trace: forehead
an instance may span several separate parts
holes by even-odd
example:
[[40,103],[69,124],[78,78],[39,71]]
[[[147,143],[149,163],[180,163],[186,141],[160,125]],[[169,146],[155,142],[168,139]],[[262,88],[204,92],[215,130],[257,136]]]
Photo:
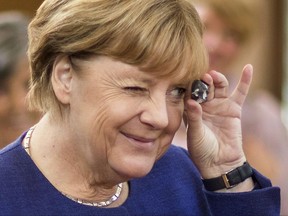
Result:
[[151,79],[157,80],[166,79],[170,79],[176,82],[186,83],[192,80],[187,78],[190,73],[188,68],[184,66],[179,70],[172,72],[167,73],[164,67],[163,70],[151,71],[147,69],[136,66],[119,61],[113,59],[109,57],[101,56],[94,56],[84,60],[80,60],[81,76],[85,76],[85,74],[89,75],[89,74],[100,75],[100,73],[106,77],[113,79],[118,78],[131,78],[140,80],[144,82],[148,83],[152,81]]

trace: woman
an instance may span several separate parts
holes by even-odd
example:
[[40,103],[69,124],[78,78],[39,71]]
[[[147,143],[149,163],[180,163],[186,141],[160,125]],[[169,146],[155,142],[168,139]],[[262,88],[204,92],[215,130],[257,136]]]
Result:
[[28,91],[29,73],[29,67],[26,54],[27,44],[27,27],[29,23],[28,17],[16,11],[0,12],[0,149],[14,140],[29,127],[36,123],[39,118],[38,114],[28,111],[27,106],[25,103],[25,97]]
[[[29,28],[29,47],[28,52],[32,73],[32,85],[29,93],[30,105],[46,113],[38,123],[16,141],[1,151],[0,163],[1,175],[0,200],[1,210],[4,214],[45,215],[196,215],[227,214],[279,214],[279,189],[271,187],[270,182],[251,168],[247,162],[241,146],[240,111],[251,82],[252,67],[248,64],[243,71],[242,77],[234,93],[229,97],[226,92],[228,84],[224,76],[215,71],[203,74],[206,68],[206,54],[201,40],[202,28],[197,12],[187,0],[146,1],[66,0],[48,0],[43,2]],[[171,145],[171,141],[180,124],[185,108],[188,127],[188,151]],[[192,81],[200,78],[209,85],[209,94],[206,102],[201,104],[190,99],[191,85]],[[222,181],[220,176],[230,170],[234,170],[225,176],[231,181]],[[266,199],[260,199],[252,208],[250,201],[261,197]]]

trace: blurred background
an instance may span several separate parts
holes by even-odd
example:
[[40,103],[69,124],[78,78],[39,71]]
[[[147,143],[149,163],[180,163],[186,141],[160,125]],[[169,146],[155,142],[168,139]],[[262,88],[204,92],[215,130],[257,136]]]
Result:
[[284,9],[283,8],[282,16],[281,16],[283,20],[283,32],[282,42],[281,46],[283,47],[282,52],[282,56],[283,62],[282,60],[283,66],[283,79],[281,93],[282,91],[282,98],[281,96],[283,107],[283,118],[284,122],[288,127],[288,51],[287,47],[288,35],[288,13],[287,15],[288,9],[288,4],[287,0],[281,0],[283,1],[283,5],[282,5]]
[[43,1],[44,0],[28,0],[24,2],[20,0],[0,0],[0,11],[14,10],[18,10],[32,16]]
[[29,75],[30,77],[27,55],[26,56],[27,44],[27,27],[32,17],[35,13],[42,1],[27,1],[31,4],[21,1],[0,0],[0,5],[0,149],[13,141],[21,135],[25,131],[36,123],[40,117],[40,113],[29,111],[25,99],[28,91],[29,83]]

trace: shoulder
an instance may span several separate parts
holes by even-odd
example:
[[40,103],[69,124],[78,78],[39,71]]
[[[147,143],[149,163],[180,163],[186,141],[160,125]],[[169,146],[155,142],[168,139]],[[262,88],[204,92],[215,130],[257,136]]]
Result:
[[0,150],[0,165],[6,162],[10,158],[12,159],[17,152],[20,151],[24,150],[21,144],[24,136],[24,134],[23,134],[16,140],[10,144],[6,146]]
[[20,179],[20,176],[23,175],[22,171],[27,167],[29,163],[29,159],[30,159],[28,155],[25,151],[21,144],[24,136],[25,134],[21,135],[17,140],[0,150],[0,183],[6,182],[8,183],[6,184],[11,183],[15,180]]
[[193,163],[189,157],[188,153],[184,148],[172,145],[163,156],[157,161],[149,174],[144,177],[137,179],[130,180],[130,195],[125,205],[132,212],[131,214],[160,215],[191,215],[191,209],[193,209],[193,215],[208,215],[208,211],[207,203],[204,196],[203,190],[203,185],[199,174]]
[[171,145],[167,152],[157,161],[152,171],[156,173],[157,172],[160,176],[162,175],[166,177],[169,175],[174,176],[172,177],[181,179],[185,178],[190,179],[192,178],[199,177],[199,178],[195,178],[201,180],[200,175],[194,164],[190,158],[189,154],[187,150],[181,147],[173,145]]
[[177,159],[178,162],[185,163],[191,163],[191,161],[189,157],[189,154],[187,150],[179,146],[176,146],[172,144],[167,151],[159,161],[163,160],[164,161],[169,162],[173,162],[171,161]]
[[175,160],[176,158],[178,162],[181,163],[186,163],[190,164],[192,163],[192,159],[191,161],[188,151],[182,147],[178,146],[172,144],[167,151],[160,160],[160,161],[163,160],[169,162],[173,162],[170,160]]

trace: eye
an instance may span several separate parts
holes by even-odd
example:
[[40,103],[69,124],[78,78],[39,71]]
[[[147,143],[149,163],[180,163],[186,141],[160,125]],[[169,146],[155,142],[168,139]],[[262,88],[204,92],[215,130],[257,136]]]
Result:
[[127,93],[133,95],[142,95],[146,94],[148,90],[145,88],[137,86],[126,86],[128,87],[124,87],[123,90]]
[[142,92],[146,91],[146,89],[141,87],[135,86],[127,86],[129,87],[124,87],[124,90],[130,91],[134,92],[132,91],[137,92]]
[[172,89],[169,93],[169,95],[176,99],[180,99],[184,98],[184,97],[186,90],[187,89],[180,87],[179,87]]

